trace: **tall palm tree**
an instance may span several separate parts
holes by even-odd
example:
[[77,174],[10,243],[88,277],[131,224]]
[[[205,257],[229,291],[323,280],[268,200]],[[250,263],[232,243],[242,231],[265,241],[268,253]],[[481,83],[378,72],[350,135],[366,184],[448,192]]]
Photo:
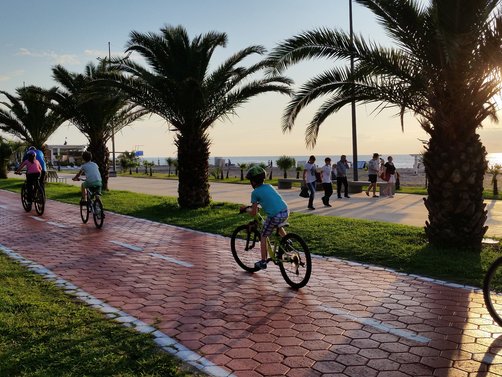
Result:
[[52,110],[49,98],[56,91],[56,87],[47,90],[34,86],[17,88],[16,92],[17,96],[12,95],[4,91],[0,91],[2,94],[6,96],[9,102],[0,102],[6,109],[0,109],[0,129],[15,136],[27,145],[32,145],[41,150],[50,136],[55,132],[64,121],[58,112]]
[[424,161],[428,183],[428,198],[424,201],[430,216],[424,227],[430,243],[435,245],[468,247],[479,250],[485,230],[486,211],[482,196],[483,177],[487,167],[486,152],[476,131],[487,117],[496,118],[496,106],[492,97],[501,90],[502,42],[502,22],[500,0],[433,0],[427,5],[414,0],[354,0],[372,11],[398,47],[384,48],[357,35],[351,43],[350,35],[338,30],[318,29],[295,36],[278,45],[270,54],[270,63],[275,65],[274,73],[282,72],[286,67],[305,59],[324,58],[349,60],[352,56],[356,64],[352,73],[348,66],[335,67],[309,80],[299,88],[285,110],[283,121],[283,130],[291,129],[299,112],[315,99],[326,96],[325,102],[320,106],[306,130],[306,143],[314,146],[321,125],[326,119],[353,100],[359,103],[378,103],[380,107],[394,107],[400,116],[403,129],[403,115],[410,110],[430,137],[425,146]]
[[104,189],[108,189],[109,167],[109,151],[106,145],[113,133],[119,131],[144,115],[146,111],[128,101],[124,94],[114,87],[104,87],[96,84],[97,79],[106,73],[108,69],[108,62],[102,62],[97,66],[91,63],[86,66],[83,74],[70,72],[60,65],[53,67],[53,77],[61,86],[53,97],[58,104],[59,111],[64,118],[71,121],[87,138],[89,142],[88,150],[92,153],[94,162],[98,165],[101,175]]
[[117,81],[133,102],[162,117],[176,134],[175,141],[178,150],[179,186],[179,205],[183,208],[197,208],[209,205],[210,200],[208,179],[209,171],[208,163],[210,140],[208,130],[218,120],[224,119],[235,112],[236,108],[256,95],[267,92],[289,93],[290,80],[279,76],[272,76],[251,80],[251,76],[262,72],[266,67],[263,61],[247,67],[238,66],[242,60],[252,55],[265,53],[264,47],[258,46],[251,46],[239,51],[210,72],[210,65],[215,49],[226,45],[228,36],[224,33],[212,32],[196,37],[190,40],[186,30],[180,26],[176,27],[166,26],[158,34],[131,32],[126,52],[137,52],[146,60],[148,68],[128,58],[115,63],[115,67],[126,75],[126,79],[117,76]]

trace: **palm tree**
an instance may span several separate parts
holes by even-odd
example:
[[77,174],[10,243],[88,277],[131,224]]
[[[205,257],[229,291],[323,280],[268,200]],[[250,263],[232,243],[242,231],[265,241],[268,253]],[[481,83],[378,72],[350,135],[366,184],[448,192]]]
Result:
[[284,178],[287,178],[287,170],[288,170],[294,167],[296,163],[295,159],[291,157],[283,155],[276,162],[277,166],[284,172]]
[[240,180],[243,181],[244,179],[244,169],[245,171],[248,167],[248,164],[246,163],[241,163],[237,165],[240,169],[241,177],[240,175]]
[[497,178],[500,173],[501,175],[502,169],[502,165],[500,164],[493,164],[495,165],[489,167],[488,169],[488,173],[492,175],[492,179],[491,182],[493,186],[493,193],[494,197],[499,195]]
[[173,164],[173,158],[169,157],[167,159],[166,157],[166,162],[168,166],[168,176],[172,175],[171,174],[171,168]]
[[14,151],[15,147],[15,145],[11,142],[5,139],[0,136],[0,179],[7,179],[8,165],[11,157]]
[[179,185],[178,189],[179,195],[178,202],[181,208],[196,208],[208,206],[210,201],[208,177],[209,147],[211,143],[208,130],[219,120],[227,118],[240,106],[256,95],[268,92],[276,92],[289,94],[289,79],[275,75],[252,80],[251,76],[261,73],[267,67],[263,61],[247,67],[237,66],[247,57],[266,52],[262,46],[251,46],[239,51],[225,61],[221,65],[210,71],[211,60],[217,47],[226,47],[227,37],[225,33],[212,32],[190,39],[186,30],[181,26],[176,27],[166,26],[158,34],[131,32],[126,52],[137,52],[146,60],[148,68],[128,58],[115,62],[115,68],[126,74],[127,78],[117,75],[116,80],[120,88],[127,92],[132,101],[164,119],[175,133],[175,143],[178,151]]
[[32,86],[18,88],[16,91],[17,96],[12,95],[4,91],[0,92],[6,96],[9,102],[0,102],[7,109],[0,109],[0,130],[7,132],[18,138],[27,145],[35,146],[38,149],[42,150],[47,140],[59,127],[64,121],[57,111],[52,111],[49,97],[57,90],[55,87],[46,91],[40,87]]
[[146,111],[128,102],[127,98],[120,91],[113,87],[96,86],[97,78],[107,73],[109,64],[102,62],[97,66],[91,63],[86,66],[84,74],[72,73],[60,65],[53,67],[53,78],[62,85],[53,97],[58,104],[58,110],[64,118],[71,121],[89,140],[88,150],[92,153],[94,162],[98,165],[101,175],[104,189],[106,190],[109,176],[109,151],[106,145],[113,133],[119,131],[144,115]]
[[502,34],[502,21],[500,0],[431,0],[427,5],[411,0],[354,0],[373,12],[380,23],[397,44],[396,48],[385,48],[356,35],[352,42],[349,34],[337,30],[319,29],[303,33],[286,40],[272,51],[269,62],[275,66],[274,74],[281,72],[287,67],[304,59],[319,58],[354,60],[353,72],[348,66],[335,66],[308,81],[299,88],[286,108],[283,119],[283,130],[290,130],[299,112],[314,100],[326,96],[325,102],[320,106],[306,130],[306,143],[311,146],[315,144],[321,123],[353,100],[359,103],[378,103],[380,108],[396,108],[404,131],[403,118],[405,112],[410,111],[416,116],[421,126],[431,136],[425,146],[424,164],[428,181],[428,196],[425,203],[429,216],[425,229],[430,245],[479,249],[486,230],[486,213],[482,195],[484,174],[487,168],[486,152],[476,131],[486,117],[496,118],[496,106],[492,97],[501,90]]

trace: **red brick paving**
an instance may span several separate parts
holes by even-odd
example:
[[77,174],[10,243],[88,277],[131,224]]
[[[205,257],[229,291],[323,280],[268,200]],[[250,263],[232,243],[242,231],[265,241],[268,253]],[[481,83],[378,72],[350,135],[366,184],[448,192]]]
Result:
[[[235,376],[369,376],[384,377],[417,376],[502,376],[502,328],[495,326],[485,308],[481,294],[464,289],[390,271],[331,259],[315,258],[312,278],[307,287],[299,291],[290,290],[275,267],[252,275],[245,273],[235,263],[229,250],[229,239],[108,213],[102,230],[97,230],[92,223],[82,224],[77,206],[49,201],[41,222],[22,210],[17,194],[0,191],[0,243],[27,259],[38,263],[97,298],[155,327]],[[193,267],[184,267],[163,259],[159,255],[191,263]],[[427,343],[420,343],[401,334],[413,334],[430,339]],[[19,230],[28,228],[32,234],[31,240],[19,236]],[[403,332],[391,333],[374,324],[381,323]],[[112,241],[139,247],[143,251],[135,251]],[[66,226],[61,228],[48,222]]]

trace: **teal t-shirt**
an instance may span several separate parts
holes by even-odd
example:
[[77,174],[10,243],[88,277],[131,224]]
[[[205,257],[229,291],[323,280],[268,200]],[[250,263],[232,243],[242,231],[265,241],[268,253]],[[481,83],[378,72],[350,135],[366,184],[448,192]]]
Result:
[[251,203],[259,203],[267,215],[267,216],[272,217],[276,215],[280,212],[287,209],[287,205],[278,192],[269,184],[263,184],[253,190],[251,194]]

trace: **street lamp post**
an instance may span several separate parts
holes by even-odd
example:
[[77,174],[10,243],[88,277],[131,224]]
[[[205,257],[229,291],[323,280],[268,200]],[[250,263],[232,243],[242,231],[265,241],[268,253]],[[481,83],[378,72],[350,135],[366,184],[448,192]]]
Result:
[[[352,98],[351,107],[352,123],[352,127],[353,165],[353,180],[356,181],[358,180],[358,174],[357,143],[357,138],[356,115],[356,108],[354,96],[355,96],[354,89],[354,83],[352,86]],[[351,46],[352,48],[350,60],[351,72],[352,76],[354,72],[354,56],[353,47],[354,49],[353,40],[353,23],[352,4],[352,0],[349,0],[349,18],[350,40]]]
[[[114,131],[114,127],[112,124],[112,132],[111,136],[112,144],[112,171],[111,175],[112,177],[116,177],[116,168],[115,149]],[[110,42],[108,42],[108,53],[109,51],[108,58],[108,63],[110,66],[111,62],[111,49]]]

